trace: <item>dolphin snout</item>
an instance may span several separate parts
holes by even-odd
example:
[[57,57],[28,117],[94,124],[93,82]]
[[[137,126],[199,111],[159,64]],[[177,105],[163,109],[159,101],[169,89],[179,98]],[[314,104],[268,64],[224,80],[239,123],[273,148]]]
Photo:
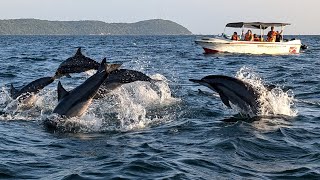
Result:
[[201,80],[193,79],[189,79],[189,81],[197,83],[201,83],[203,81]]

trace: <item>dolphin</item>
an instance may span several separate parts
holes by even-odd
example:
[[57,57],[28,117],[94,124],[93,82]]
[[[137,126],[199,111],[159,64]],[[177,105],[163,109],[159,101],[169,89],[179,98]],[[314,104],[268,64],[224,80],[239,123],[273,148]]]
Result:
[[188,79],[191,81],[205,86],[215,91],[219,94],[220,98],[225,105],[230,108],[231,108],[230,102],[238,107],[245,112],[249,113],[250,115],[250,112],[256,115],[258,114],[260,106],[258,100],[260,96],[259,92],[255,89],[250,84],[240,80],[236,78],[220,75],[209,75],[199,80],[193,79]]
[[79,47],[75,55],[74,56],[67,59],[59,65],[58,69],[57,69],[55,74],[55,78],[59,78],[63,76],[65,76],[70,77],[69,73],[79,73],[93,69],[98,70],[100,64],[94,60],[88,57],[84,56],[81,52],[81,47]]
[[[55,77],[58,78],[64,76],[71,76],[68,74],[73,73],[78,73],[83,72],[89,70],[98,70],[100,64],[94,60],[84,56],[81,52],[81,48],[78,48],[77,53],[72,57],[61,63],[56,72]],[[116,70],[111,72],[105,83],[103,83],[102,88],[103,89],[107,90],[109,92],[118,87],[126,83],[130,83],[136,81],[152,81],[152,79],[146,75],[138,71],[125,69],[118,69]]]
[[[102,98],[104,94],[106,94],[117,88],[124,84],[133,82],[138,81],[147,81],[151,82],[154,81],[158,81],[152,79],[146,75],[141,72],[133,70],[123,69],[118,69],[116,70],[111,72],[110,74],[99,90],[99,91],[95,97],[96,99],[98,98]],[[56,72],[55,78],[60,78],[58,77],[66,76],[70,77],[69,73],[78,73],[83,72],[89,70],[98,70],[100,64],[94,60],[84,56],[81,52],[81,48],[79,48],[76,54],[62,63],[60,65]]]
[[64,89],[60,82],[58,84],[58,104],[52,112],[68,118],[73,117],[80,117],[87,109],[91,103],[93,98],[102,84],[111,72],[115,70],[121,66],[121,64],[111,64],[105,65],[107,59],[103,59],[98,71],[94,75],[89,78],[83,83],[71,91],[69,92]]
[[54,78],[52,77],[44,77],[33,81],[23,87],[19,90],[15,89],[12,83],[10,89],[10,96],[14,99],[18,99],[19,102],[23,104],[28,106],[33,104],[35,100],[35,95],[41,90],[45,87],[50,84],[54,81]]
[[146,81],[151,82],[156,81],[158,80],[154,80],[145,74],[141,72],[133,70],[123,69],[118,69],[116,70],[111,72],[107,79],[105,81],[100,88],[95,98],[99,98],[103,97],[103,95],[108,93],[124,84],[131,83],[137,81]]

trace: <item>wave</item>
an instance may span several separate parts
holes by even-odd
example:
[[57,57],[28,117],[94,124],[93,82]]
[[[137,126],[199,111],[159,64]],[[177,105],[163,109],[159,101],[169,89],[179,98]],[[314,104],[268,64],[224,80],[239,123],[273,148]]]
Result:
[[309,105],[320,106],[320,101],[316,101],[315,99],[315,101],[307,100],[298,99],[294,101],[296,101],[296,102],[308,104]]

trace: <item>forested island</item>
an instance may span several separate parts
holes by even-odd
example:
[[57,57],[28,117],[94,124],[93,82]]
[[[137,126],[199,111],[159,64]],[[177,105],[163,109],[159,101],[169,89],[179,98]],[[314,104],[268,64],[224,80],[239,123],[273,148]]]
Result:
[[108,23],[100,21],[84,20],[86,21],[53,21],[34,19],[10,19],[8,20],[0,20],[0,35],[191,35],[192,33],[186,28],[172,21],[167,20],[157,19],[141,21],[134,23]]

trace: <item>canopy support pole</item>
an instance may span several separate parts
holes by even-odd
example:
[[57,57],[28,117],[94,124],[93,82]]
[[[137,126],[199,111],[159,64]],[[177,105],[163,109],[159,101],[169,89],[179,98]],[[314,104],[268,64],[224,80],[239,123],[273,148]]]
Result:
[[260,41],[262,41],[263,37],[262,25],[258,25],[260,26],[260,38],[261,36]]
[[244,40],[244,26],[243,24],[242,29],[241,40]]
[[283,24],[281,27],[281,37],[282,37],[281,41],[283,41],[283,36],[284,32],[283,34],[284,28]]

